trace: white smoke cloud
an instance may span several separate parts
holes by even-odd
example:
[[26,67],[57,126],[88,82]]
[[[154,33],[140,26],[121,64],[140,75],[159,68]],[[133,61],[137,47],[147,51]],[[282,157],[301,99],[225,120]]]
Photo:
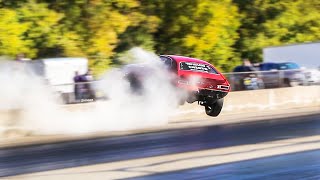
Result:
[[155,71],[144,80],[144,91],[143,95],[135,95],[130,92],[129,83],[123,78],[123,74],[119,69],[114,69],[107,72],[97,86],[109,97],[109,100],[94,103],[87,108],[81,108],[78,110],[69,111],[62,107],[57,98],[56,94],[43,82],[41,78],[36,76],[23,64],[16,62],[7,62],[0,64],[0,82],[2,86],[0,89],[0,111],[10,112],[11,117],[1,121],[13,121],[11,122],[0,122],[1,129],[15,128],[29,131],[36,134],[57,134],[84,133],[102,131],[118,131],[135,129],[166,124],[170,115],[176,109],[178,100],[177,92],[170,83],[167,72],[163,71],[159,62],[159,57],[152,53],[143,50],[139,48],[135,48],[129,51],[128,61],[151,64]]

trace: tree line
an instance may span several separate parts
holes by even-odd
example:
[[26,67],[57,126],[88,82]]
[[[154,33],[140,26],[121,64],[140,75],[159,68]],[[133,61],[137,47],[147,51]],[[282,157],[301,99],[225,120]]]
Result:
[[212,63],[223,71],[228,71],[235,66],[241,63],[241,59],[247,58],[255,62],[262,61],[262,48],[268,46],[304,42],[316,41],[320,39],[320,1],[314,0],[171,0],[40,0],[0,0],[0,55],[13,56],[22,52],[31,58],[37,58],[63,56],[82,56],[90,58],[90,66],[96,71],[101,71],[111,66],[123,63],[119,57],[133,47],[139,46],[145,49],[154,51],[159,54],[176,54],[204,59]]

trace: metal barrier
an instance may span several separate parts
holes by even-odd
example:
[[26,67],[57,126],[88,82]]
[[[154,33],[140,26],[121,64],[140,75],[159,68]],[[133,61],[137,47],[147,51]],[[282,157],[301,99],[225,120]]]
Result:
[[[251,90],[270,88],[288,87],[302,85],[316,84],[320,84],[320,71],[319,71],[319,76],[317,80],[311,82],[308,76],[308,70],[276,70],[272,71],[260,71],[242,72],[222,73],[228,80],[231,86],[232,91]],[[52,85],[55,91],[60,92],[61,95],[65,103],[90,102],[96,99],[101,98],[105,99],[106,98],[97,87],[96,84],[100,82],[100,80],[95,80],[97,81],[74,83],[60,84],[56,85]],[[85,98],[76,98],[75,91],[77,85],[81,90],[84,86],[85,92],[79,92],[85,94],[91,91],[91,93],[94,92],[94,98],[90,98],[88,95],[82,96]],[[85,89],[88,84],[87,89]]]
[[308,79],[306,75],[307,70],[273,70],[271,71],[259,71],[243,72],[223,73],[228,80],[231,85],[233,91],[245,90],[258,89],[270,88],[289,87],[301,85],[306,85],[310,84]]
[[65,104],[78,103],[90,102],[94,101],[99,98],[105,98],[103,97],[98,95],[99,90],[97,88],[95,84],[99,82],[100,81],[91,81],[89,82],[69,83],[52,85],[52,87],[54,91],[59,93],[59,95],[62,99]]

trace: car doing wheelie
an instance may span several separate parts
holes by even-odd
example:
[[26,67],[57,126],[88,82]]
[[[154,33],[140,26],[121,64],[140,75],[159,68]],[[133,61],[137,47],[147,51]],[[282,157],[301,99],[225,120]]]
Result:
[[[223,105],[224,98],[230,90],[230,84],[222,74],[218,72],[214,66],[205,61],[193,58],[181,56],[171,55],[161,55],[160,58],[163,63],[168,71],[175,75],[172,82],[177,89],[185,95],[180,97],[180,104],[183,104],[185,102],[191,103],[198,102],[198,104],[205,107],[205,111],[207,115],[215,117],[219,115],[222,109]],[[131,87],[133,91],[140,94],[142,92],[143,84],[141,80],[141,76],[149,71],[144,65],[129,65],[125,67],[126,71],[126,77],[129,82]]]

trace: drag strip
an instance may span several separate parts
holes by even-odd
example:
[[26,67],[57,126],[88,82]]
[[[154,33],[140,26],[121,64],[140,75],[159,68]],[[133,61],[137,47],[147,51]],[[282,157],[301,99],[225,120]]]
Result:
[[255,123],[227,125],[217,125],[205,127],[183,129],[126,136],[121,137],[103,138],[62,143],[50,144],[12,148],[6,148],[0,149],[0,176],[3,177],[36,172],[74,167],[126,160],[173,154],[207,150],[244,145],[250,145],[263,142],[282,140],[320,135],[320,114],[312,114],[303,116],[295,117],[285,120],[276,119]]
[[143,180],[150,179],[154,180],[161,179],[226,179],[280,179],[278,180],[287,179],[320,179],[320,150],[312,150],[297,153],[293,153],[282,155],[275,156],[243,161],[214,166],[206,166],[199,168],[195,168],[184,170],[165,173],[158,173],[151,175],[143,176],[135,178],[132,178],[132,180]]

